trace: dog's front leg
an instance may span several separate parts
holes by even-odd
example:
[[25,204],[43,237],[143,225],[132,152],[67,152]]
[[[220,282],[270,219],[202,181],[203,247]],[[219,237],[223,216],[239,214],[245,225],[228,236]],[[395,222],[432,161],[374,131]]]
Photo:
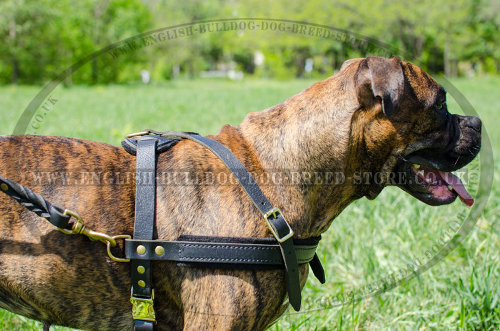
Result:
[[284,271],[264,271],[208,270],[189,268],[182,283],[181,296],[184,315],[184,330],[263,330],[267,327],[279,316],[283,313],[287,306],[282,305],[285,298]]

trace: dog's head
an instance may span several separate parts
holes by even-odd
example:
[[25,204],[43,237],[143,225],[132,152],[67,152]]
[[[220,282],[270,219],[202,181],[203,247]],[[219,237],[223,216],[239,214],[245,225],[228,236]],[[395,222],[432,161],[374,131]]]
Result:
[[380,173],[379,180],[375,180],[363,189],[363,195],[373,199],[385,185],[396,185],[420,200],[431,205],[440,205],[453,202],[458,195],[466,205],[472,205],[473,201],[459,178],[451,173],[472,161],[479,152],[481,144],[481,122],[479,118],[470,116],[461,116],[449,113],[446,102],[446,91],[425,72],[413,64],[403,61],[396,57],[389,59],[377,57],[350,60],[344,64],[342,69],[349,67],[353,74],[355,90],[360,107],[353,115],[351,132],[358,133],[352,138],[354,149],[362,150],[364,169]]

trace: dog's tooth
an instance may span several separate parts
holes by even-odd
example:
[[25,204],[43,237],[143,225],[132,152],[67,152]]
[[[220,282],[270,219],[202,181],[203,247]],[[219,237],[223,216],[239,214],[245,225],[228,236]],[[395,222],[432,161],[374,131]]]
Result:
[[421,170],[417,172],[419,175],[423,177],[424,175],[424,170]]
[[451,192],[453,189],[454,188],[450,185],[448,185],[448,188]]
[[413,166],[415,169],[419,169],[420,167],[420,165],[418,164],[413,164]]

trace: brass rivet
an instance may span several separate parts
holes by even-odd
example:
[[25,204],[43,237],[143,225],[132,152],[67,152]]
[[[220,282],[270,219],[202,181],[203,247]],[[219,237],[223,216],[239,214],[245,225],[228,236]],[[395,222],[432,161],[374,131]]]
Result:
[[155,249],[155,253],[158,255],[163,255],[165,252],[164,248],[161,246],[157,246]]
[[137,269],[137,271],[139,274],[143,274],[145,271],[145,267],[143,266],[138,266]]
[[146,249],[145,246],[141,245],[139,245],[136,250],[138,254],[142,255],[146,253]]
[[141,287],[145,287],[146,285],[144,281],[143,280],[139,280],[138,283],[139,286]]
[[8,188],[7,184],[3,183],[0,185],[1,190],[6,191],[8,190]]

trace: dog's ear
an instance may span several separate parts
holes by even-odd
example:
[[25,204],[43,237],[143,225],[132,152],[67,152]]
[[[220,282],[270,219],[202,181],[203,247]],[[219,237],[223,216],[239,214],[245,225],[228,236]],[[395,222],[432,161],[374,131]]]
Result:
[[353,63],[357,61],[363,60],[363,58],[352,58],[354,59],[349,59],[345,61],[344,61],[339,70],[340,71],[341,71],[348,66]]
[[371,106],[374,102],[381,101],[383,113],[387,116],[391,116],[397,107],[404,92],[404,77],[401,60],[395,56],[390,59],[379,57],[367,57],[360,63],[355,76],[355,85],[358,100],[362,106]]

